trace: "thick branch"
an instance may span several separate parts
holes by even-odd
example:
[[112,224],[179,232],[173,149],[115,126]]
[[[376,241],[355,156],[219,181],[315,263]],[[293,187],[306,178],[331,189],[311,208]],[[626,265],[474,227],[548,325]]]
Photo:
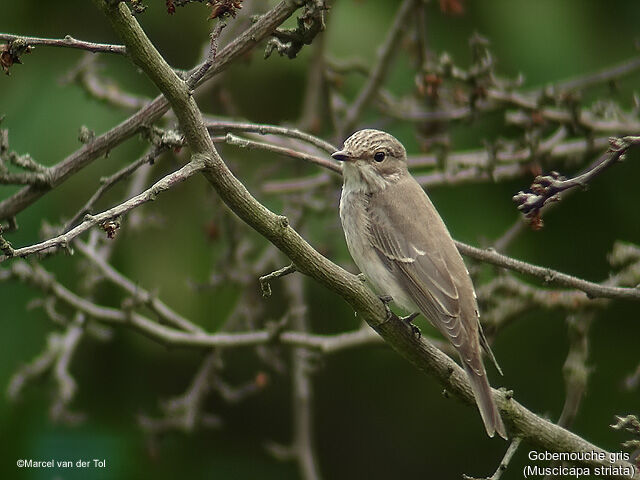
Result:
[[[160,119],[169,108],[169,101],[161,94],[138,112],[107,132],[97,137],[90,143],[70,155],[50,170],[51,178],[51,188],[44,188],[40,186],[29,186],[22,189],[7,199],[0,202],[0,220],[11,218],[39,199],[51,189],[61,184],[74,174],[88,165],[99,157],[106,154],[116,146],[135,135],[142,128]],[[299,6],[296,2],[284,0],[264,15],[241,35],[217,53],[215,62],[203,78],[200,84],[226,68],[230,63],[250,50],[262,40],[270,35],[274,29],[283,23]]]
[[[298,271],[308,275],[348,301],[358,314],[381,334],[384,339],[418,368],[437,377],[447,390],[469,403],[473,403],[473,394],[463,370],[452,360],[432,345],[416,338],[410,329],[399,318],[388,318],[382,303],[356,276],[350,274],[328,260],[311,247],[289,224],[286,218],[275,214],[259,203],[233,175],[211,145],[208,133],[204,128],[206,138],[201,138],[203,126],[201,116],[194,103],[184,98],[182,91],[169,80],[169,67],[163,62],[154,60],[157,52],[149,52],[153,47],[121,2],[117,8],[111,8],[102,0],[93,0],[104,13],[111,18],[112,23],[122,36],[132,56],[154,80],[172,102],[173,110],[184,109],[184,112],[176,112],[188,141],[195,152],[209,155],[205,176],[228,206],[242,219],[275,245],[290,258]],[[602,450],[577,436],[535,415],[504,394],[495,391],[494,395],[512,433],[551,451],[598,452]],[[162,72],[148,72],[152,67],[166,70]],[[150,58],[146,63],[144,57],[147,52]],[[630,468],[628,463],[618,463]],[[607,462],[602,466],[612,466]]]

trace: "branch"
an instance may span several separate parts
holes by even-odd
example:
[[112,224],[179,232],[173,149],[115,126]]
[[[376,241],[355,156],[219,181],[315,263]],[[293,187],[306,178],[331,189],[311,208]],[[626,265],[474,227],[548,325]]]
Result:
[[482,323],[486,333],[493,336],[510,321],[518,319],[526,312],[533,308],[558,309],[568,312],[577,312],[599,308],[603,308],[609,304],[611,300],[603,299],[590,300],[581,290],[555,290],[535,287],[521,280],[510,274],[499,274],[498,276],[486,283],[479,285],[476,290],[482,311]]
[[[566,136],[567,132],[565,127],[560,127],[550,136],[533,147],[517,148],[514,144],[496,145],[495,150],[487,148],[456,152],[445,153],[444,161],[449,166],[457,168],[468,167],[482,167],[489,168],[501,165],[520,164],[531,161],[537,157],[542,157],[554,160],[563,159],[609,147],[609,137],[596,137],[590,141],[579,139],[563,141]],[[436,167],[442,163],[442,159],[437,155],[412,155],[408,156],[407,162],[410,167]]]
[[14,263],[9,270],[0,270],[0,281],[16,279],[53,296],[62,303],[99,321],[108,324],[130,326],[159,343],[176,347],[203,348],[225,348],[263,345],[276,341],[284,345],[303,347],[328,354],[347,349],[373,344],[382,344],[381,338],[369,327],[349,332],[332,335],[324,335],[290,331],[280,332],[274,338],[274,332],[268,329],[236,333],[206,333],[189,320],[179,323],[187,323],[196,327],[189,329],[176,323],[180,330],[161,325],[140,314],[130,310],[123,310],[96,304],[74,293],[55,280],[54,276],[41,267],[32,267],[23,261]]
[[[40,187],[46,187],[50,182],[50,174],[48,168],[38,163],[28,154],[21,155],[14,151],[9,149],[9,133],[7,129],[0,129],[0,184],[25,184]],[[26,171],[17,173],[9,172],[6,163],[14,165]]]
[[[10,197],[0,202],[0,220],[9,219],[29,206],[48,192],[62,183],[101,156],[106,154],[116,146],[133,136],[146,126],[160,119],[169,110],[169,101],[161,94],[143,108],[120,124],[101,135],[51,168],[51,183],[49,188],[29,186],[22,189]],[[262,40],[267,37],[300,7],[296,2],[283,0],[268,12],[263,15],[243,33],[226,46],[216,55],[216,59],[199,84],[200,85],[217,73],[227,68],[229,64],[252,49]]]
[[558,424],[564,427],[568,427],[572,425],[582,402],[583,397],[587,387],[589,371],[587,364],[589,349],[589,340],[588,336],[590,327],[595,315],[591,313],[587,313],[580,315],[571,315],[567,320],[569,331],[569,337],[570,345],[568,354],[563,367],[563,375],[565,383],[565,402],[559,419]]
[[[429,173],[414,175],[422,187],[428,187],[485,182],[494,182],[521,177],[530,173],[530,168],[525,164],[541,157],[553,160],[566,159],[609,146],[609,137],[596,137],[593,141],[579,140],[560,141],[566,132],[561,128],[553,135],[539,144],[535,150],[531,147],[516,149],[503,147],[492,154],[487,148],[458,152],[448,153],[444,159],[447,171],[436,170]],[[270,193],[291,193],[320,187],[331,183],[332,178],[323,173],[309,177],[295,178],[266,182],[263,186],[263,191]],[[407,161],[410,168],[437,167],[444,160],[437,155],[409,155]]]
[[[71,241],[97,224],[106,230],[109,222],[113,221],[122,215],[148,202],[155,200],[156,196],[182,182],[204,168],[204,162],[195,156],[193,160],[178,170],[164,177],[148,189],[136,196],[110,209],[96,215],[86,215],[83,222],[67,232],[37,244],[16,249],[12,252],[14,257],[24,257],[53,248],[69,248]],[[10,258],[6,254],[0,257],[0,263]]]
[[63,77],[62,82],[66,84],[74,82],[78,85],[91,97],[97,100],[118,108],[135,111],[144,107],[152,100],[147,97],[132,94],[123,90],[112,80],[101,78],[98,73],[98,68],[96,64],[96,57],[90,54],[85,54],[76,67]]
[[48,335],[46,348],[28,364],[19,369],[11,378],[7,391],[9,398],[15,400],[19,397],[24,387],[29,383],[43,376],[48,372],[52,373],[56,386],[54,398],[50,408],[50,416],[53,421],[64,421],[70,423],[77,423],[83,415],[69,411],[68,406],[74,398],[77,388],[75,381],[68,371],[69,365],[81,338],[84,333],[84,318],[80,315],[76,315],[74,321],[68,324],[64,333],[53,332]]
[[203,412],[203,404],[211,389],[211,379],[218,364],[218,355],[215,351],[205,357],[187,389],[181,396],[172,398],[162,404],[165,417],[157,419],[142,415],[138,415],[138,424],[150,434],[156,435],[172,429],[178,428],[186,432],[191,432],[202,426],[209,428],[220,426],[221,420],[216,416]]
[[218,352],[214,351],[206,355],[187,390],[181,395],[167,400],[161,405],[165,415],[160,418],[153,418],[146,415],[141,415],[137,418],[139,423],[149,434],[156,435],[174,429],[179,429],[185,432],[192,432],[199,428],[217,428],[222,424],[222,420],[217,416],[205,411],[207,396],[216,391],[227,403],[235,403],[249,396],[262,390],[268,383],[268,376],[262,372],[258,372],[254,379],[239,387],[232,387],[226,384],[218,375],[221,368],[221,359]]
[[226,27],[226,23],[219,21],[214,28],[210,35],[210,43],[207,57],[203,63],[191,74],[187,80],[187,86],[192,89],[197,85],[214,63],[218,48],[218,40],[222,31]]
[[103,53],[110,53],[126,55],[126,48],[121,45],[102,44],[89,42],[78,40],[68,35],[61,39],[52,39],[0,33],[0,41],[6,41],[11,43],[17,40],[22,41],[29,46],[40,46],[63,47],[85,50],[94,53],[100,52]]
[[100,179],[100,186],[85,204],[65,225],[61,230],[65,233],[69,232],[77,223],[82,218],[87,214],[91,213],[95,204],[109,190],[117,183],[128,177],[139,168],[148,164],[153,164],[160,155],[167,150],[168,146],[155,146],[151,151],[144,155],[139,159],[123,168],[114,174],[108,177],[104,177]]
[[269,39],[265,48],[264,58],[268,58],[275,49],[280,55],[285,55],[290,59],[295,58],[304,45],[310,45],[319,33],[325,30],[325,12],[329,7],[325,4],[325,0],[307,0],[300,3],[305,5],[303,12],[297,19],[297,28],[293,29],[276,29],[273,33],[273,38]]
[[213,142],[224,142],[231,145],[249,149],[258,149],[270,151],[282,155],[304,160],[332,171],[341,174],[343,168],[336,161],[330,160],[325,157],[321,157],[301,152],[288,148],[274,145],[264,142],[258,142],[238,137],[230,133],[222,137],[213,137]]
[[527,193],[521,191],[512,198],[518,204],[518,208],[528,219],[539,218],[541,209],[549,202],[560,201],[559,194],[567,190],[577,187],[587,188],[588,183],[612,165],[622,160],[629,149],[634,146],[640,144],[640,137],[628,136],[619,138],[611,137],[609,140],[610,146],[608,150],[592,168],[581,174],[569,179],[565,179],[556,172],[543,176],[537,176]]
[[[478,112],[490,112],[514,101],[520,103],[520,106],[537,112],[541,102],[546,98],[553,97],[561,97],[565,92],[588,88],[598,85],[609,83],[640,69],[640,57],[635,57],[613,66],[607,67],[601,71],[554,84],[524,90],[515,96],[511,95],[512,92],[493,89],[488,89],[486,94],[494,98],[479,99],[471,106],[450,107],[445,109],[427,111],[417,107],[415,102],[401,104],[387,93],[379,95],[380,106],[384,112],[394,118],[406,121],[425,123],[433,123],[457,121],[469,119]],[[583,117],[582,122],[586,120],[587,126],[594,128],[599,127],[609,130],[614,126],[612,122],[603,122],[599,125],[593,123],[594,119],[587,119]],[[557,121],[566,121],[572,116],[566,117],[565,112],[559,117],[553,111],[547,111],[546,114],[550,120],[555,116]],[[630,125],[625,122],[624,131]],[[571,123],[577,119],[571,117]],[[635,130],[631,129],[629,133]]]
[[[482,480],[499,480],[508,467],[522,440],[522,437],[516,437],[510,444],[502,460],[493,475]],[[463,475],[463,480],[481,480],[473,477]]]
[[534,121],[544,120],[556,123],[577,126],[591,131],[615,133],[630,133],[640,131],[640,123],[634,119],[614,120],[600,118],[587,109],[581,108],[577,105],[565,108],[551,107],[540,108],[540,98],[534,98],[514,92],[508,92],[492,89],[488,89],[487,97],[504,104],[511,105],[525,109],[530,112],[507,112],[506,117],[506,122],[518,125],[527,125],[532,123],[532,114],[536,117]]
[[413,11],[415,0],[404,0],[398,9],[392,25],[384,42],[378,52],[378,59],[369,76],[365,84],[362,88],[357,97],[347,111],[341,129],[343,135],[350,133],[355,127],[364,110],[376,94],[386,75],[395,54],[398,50],[397,46],[402,37],[403,32],[405,31],[407,18]]
[[[293,409],[294,413],[293,424],[294,422],[292,449],[295,453],[301,475],[304,480],[319,480],[321,476],[318,463],[314,437],[313,406],[314,397],[313,384],[311,378],[312,368],[310,351],[303,348],[293,348],[292,355]],[[286,295],[289,299],[289,309],[291,317],[291,323],[296,330],[306,332],[309,328],[308,323],[306,302],[304,296],[304,287],[302,277],[288,277],[284,282]]]
[[261,190],[266,193],[275,194],[283,194],[299,192],[307,192],[322,186],[329,185],[334,177],[326,173],[322,173],[304,177],[285,180],[276,180],[263,183]]
[[274,279],[282,277],[288,275],[297,271],[295,265],[291,264],[273,272],[269,274],[260,277],[259,280],[262,292],[263,297],[271,297],[271,288],[269,282]]
[[586,293],[589,298],[605,298],[635,300],[640,300],[640,288],[635,288],[610,286],[605,283],[601,284],[591,282],[560,272],[518,260],[499,253],[491,249],[484,250],[456,241],[457,248],[464,255],[488,263],[542,279],[545,283],[554,284],[577,289]]
[[177,313],[156,297],[143,288],[134,283],[119,272],[100,256],[88,245],[76,239],[74,245],[86,258],[90,260],[107,279],[127,292],[132,296],[136,305],[145,305],[161,319],[168,323],[182,330],[193,333],[200,332],[205,332],[202,328]]
[[556,83],[552,88],[557,91],[572,91],[589,88],[594,86],[606,84],[619,79],[640,69],[640,57],[636,57],[624,61],[615,65],[606,67],[599,71]]
[[[386,341],[418,368],[435,376],[447,390],[468,403],[474,403],[473,393],[463,370],[452,360],[432,345],[416,337],[403,321],[396,317],[388,318],[383,304],[376,295],[355,276],[345,271],[318,253],[290,226],[287,218],[275,214],[259,203],[233,175],[214,149],[197,107],[182,84],[175,80],[173,71],[162,59],[123,3],[113,7],[102,0],[93,1],[109,19],[113,27],[123,39],[132,58],[150,77],[170,100],[192,151],[207,158],[205,176],[228,206],[242,219],[286,254],[299,270],[344,298],[364,320],[381,334]],[[519,404],[509,395],[495,391],[494,397],[512,434],[550,451],[595,452],[607,453],[574,434],[537,416]],[[589,460],[578,463],[611,467],[608,461]],[[614,465],[632,469],[632,465],[618,460]]]
[[214,133],[220,131],[227,132],[231,131],[253,133],[258,133],[262,135],[280,135],[301,140],[314,146],[330,154],[338,150],[335,146],[318,137],[309,134],[298,129],[272,125],[243,122],[237,122],[226,120],[220,120],[205,116],[206,125],[210,132]]

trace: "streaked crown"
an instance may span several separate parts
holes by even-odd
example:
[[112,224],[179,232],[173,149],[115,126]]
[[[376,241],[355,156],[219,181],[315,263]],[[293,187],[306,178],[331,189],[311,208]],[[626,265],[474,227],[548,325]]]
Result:
[[400,159],[406,159],[406,151],[403,145],[393,136],[386,132],[373,129],[365,129],[356,132],[346,139],[344,143],[343,151],[348,152],[351,158],[364,158],[371,157],[376,151],[383,151],[388,155]]

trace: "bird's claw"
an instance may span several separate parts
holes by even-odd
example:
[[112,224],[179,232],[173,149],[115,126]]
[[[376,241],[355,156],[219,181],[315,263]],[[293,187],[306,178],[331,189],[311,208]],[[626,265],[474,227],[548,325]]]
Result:
[[421,338],[421,331],[418,326],[414,325],[411,321],[416,318],[419,314],[419,312],[415,312],[405,317],[401,317],[400,319],[410,327],[413,334],[419,339]]
[[388,304],[393,301],[392,297],[388,295],[381,295],[383,296],[379,296],[379,298],[382,302],[385,308],[386,314],[386,320],[390,320],[393,316],[394,315],[390,308]]

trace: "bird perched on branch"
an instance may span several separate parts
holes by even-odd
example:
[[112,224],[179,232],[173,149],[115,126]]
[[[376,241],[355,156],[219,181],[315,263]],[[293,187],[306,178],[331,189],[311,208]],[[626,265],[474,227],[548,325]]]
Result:
[[481,354],[483,348],[500,370],[481,330],[477,302],[471,278],[448,230],[425,192],[408,171],[405,148],[394,136],[382,131],[367,129],[356,132],[345,141],[343,149],[332,154],[333,158],[343,162],[343,186],[340,204],[340,215],[347,245],[353,259],[384,303],[391,301],[412,314],[405,318],[411,320],[420,312],[453,344],[460,356],[461,362],[469,380],[488,435],[493,437],[496,432],[503,438],[507,438],[505,428],[492,396]]

